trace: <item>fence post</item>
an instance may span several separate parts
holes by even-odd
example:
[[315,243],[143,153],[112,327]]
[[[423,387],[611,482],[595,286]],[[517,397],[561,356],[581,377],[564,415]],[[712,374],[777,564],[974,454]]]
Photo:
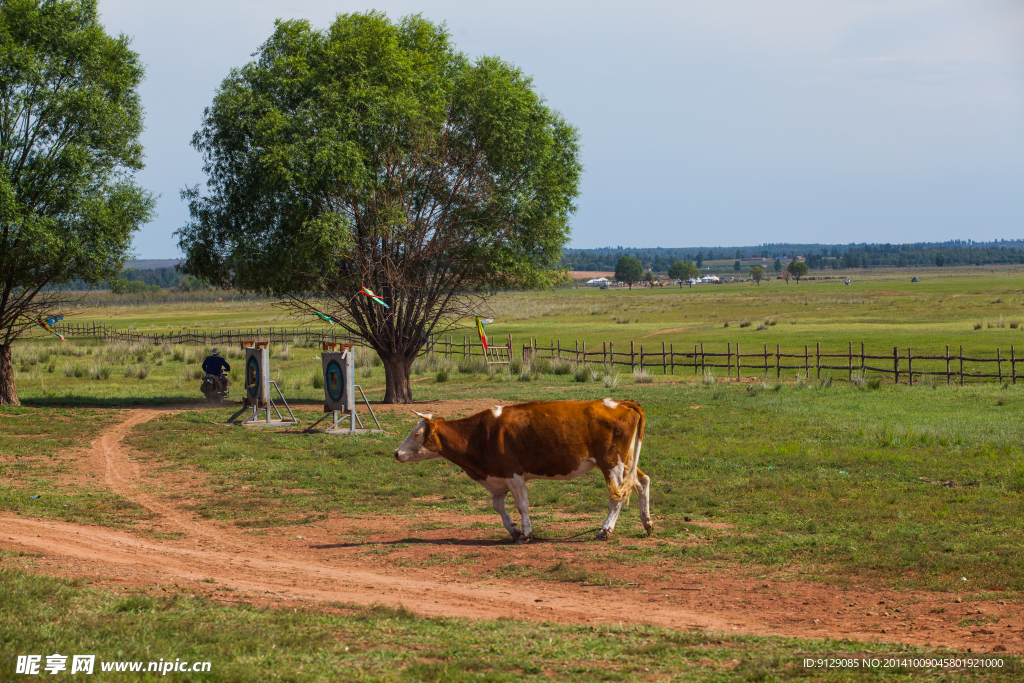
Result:
[[644,351],[642,343],[640,346],[639,357],[640,361],[639,365],[642,373],[644,366]]
[[853,369],[852,362],[852,341],[848,341],[848,381],[852,381],[852,370]]
[[[669,347],[670,359],[670,374],[674,375],[674,343],[670,343]],[[1012,350],[1011,353],[1012,355]]]
[[960,377],[960,384],[962,388],[964,385],[963,362],[962,344],[959,347],[959,363],[960,369],[959,373]]
[[662,342],[662,357],[663,375],[668,374],[666,366],[666,357],[665,355],[666,351],[665,342]]
[[780,353],[780,345],[777,345],[776,359],[776,363],[777,379],[781,379],[781,367],[780,360],[781,356]]
[[578,365],[580,361],[579,350],[579,339],[575,340],[575,346],[576,350],[575,351],[576,362]]
[[630,341],[630,359],[631,371],[635,370],[636,365],[635,360],[635,352],[634,341]]
[[560,340],[557,340],[557,356],[558,360],[561,360],[561,355]]
[[820,342],[816,342],[816,375],[819,380],[820,378],[820,372],[821,368],[820,363]]
[[1015,385],[1016,383],[1015,360],[1015,354],[1014,347],[1015,346],[1011,345],[1011,370],[1012,384]]
[[860,371],[862,376],[864,376],[866,371],[865,370],[865,346],[863,342],[861,343],[860,366]]
[[809,380],[809,348],[807,344],[805,344],[805,378]]
[[705,365],[704,344],[702,343],[700,344],[701,366],[701,375],[703,376],[706,370]]
[[698,348],[696,343],[694,347],[693,362],[694,371],[695,377],[698,373]]
[[584,340],[583,345],[583,350],[582,348],[583,354],[583,363],[586,364],[587,362],[587,358],[586,343]]
[[1002,374],[1001,365],[1002,361],[1000,351],[1000,350],[997,346],[997,369],[998,377],[1000,385],[1002,384]]
[[768,351],[766,343],[764,346],[764,377],[766,381],[768,374]]
[[908,383],[911,387],[913,384],[912,359],[912,347],[908,346]]
[[950,385],[950,363],[949,350],[949,346],[950,345],[946,344],[946,351],[945,355],[946,367],[947,387]]
[[731,342],[727,342],[727,379],[731,377],[731,355],[732,357],[731,348]]
[[602,342],[602,353],[603,365],[608,365],[608,347],[607,349],[608,343],[606,342]]
[[899,358],[898,353],[898,347],[894,347],[893,353],[894,365],[894,383],[898,385],[899,383],[899,371],[898,362]]
[[737,380],[740,381],[741,379],[741,363],[740,346],[738,342],[736,347],[737,365]]

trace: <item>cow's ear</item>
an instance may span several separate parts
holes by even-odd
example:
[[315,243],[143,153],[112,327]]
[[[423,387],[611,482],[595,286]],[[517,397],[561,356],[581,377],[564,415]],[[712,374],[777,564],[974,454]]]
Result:
[[445,420],[445,418],[439,416],[433,419],[434,422],[444,422]]
[[412,411],[414,415],[426,420],[429,421],[433,418],[432,414],[422,413],[416,411]]
[[438,453],[441,451],[441,446],[435,422],[428,421],[424,438],[423,447],[428,450]]

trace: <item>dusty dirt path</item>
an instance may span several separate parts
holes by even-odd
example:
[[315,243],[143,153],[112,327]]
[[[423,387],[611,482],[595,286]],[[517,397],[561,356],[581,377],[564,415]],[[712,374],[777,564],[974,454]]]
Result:
[[[604,545],[590,540],[513,546],[497,538],[498,522],[490,516],[441,513],[381,517],[334,515],[321,524],[280,529],[261,537],[201,519],[162,500],[152,471],[144,471],[121,442],[130,429],[169,411],[156,409],[126,410],[125,419],[93,440],[87,461],[113,491],[143,506],[160,518],[161,529],[185,533],[184,538],[163,540],[102,527],[0,515],[0,547],[42,554],[32,560],[36,570],[64,576],[86,576],[114,590],[129,586],[154,591],[182,590],[206,594],[215,599],[263,604],[287,604],[298,601],[401,604],[421,614],[480,618],[513,617],[522,619],[594,624],[647,623],[678,629],[697,627],[725,632],[835,638],[948,646],[975,652],[1024,653],[1024,621],[1020,604],[956,602],[957,596],[908,591],[844,590],[818,583],[748,579],[733,571],[704,566],[681,570],[667,566],[636,569],[599,561]],[[633,584],[614,587],[490,577],[511,564],[547,567],[560,560]],[[657,541],[619,538],[620,548]],[[447,413],[457,407],[451,404],[425,407]],[[584,558],[579,543],[599,556]],[[485,522],[484,529],[466,529],[473,522]]]

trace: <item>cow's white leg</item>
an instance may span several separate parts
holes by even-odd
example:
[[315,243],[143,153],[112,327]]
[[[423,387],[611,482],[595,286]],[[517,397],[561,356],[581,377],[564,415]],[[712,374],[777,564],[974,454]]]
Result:
[[522,521],[522,535],[516,539],[516,544],[526,543],[530,541],[532,537],[532,526],[530,521],[528,511],[529,505],[525,479],[518,474],[513,477],[505,480],[512,494],[514,502],[521,515]]
[[649,535],[653,533],[654,527],[650,515],[649,503],[650,481],[649,477],[637,468],[637,482],[634,488],[638,495],[640,502],[640,516],[642,524]]
[[503,525],[511,535],[513,541],[517,541],[521,534],[519,529],[516,526],[507,511],[505,502],[507,491],[500,494],[494,494],[492,498],[492,505],[496,512],[500,515]]
[[492,495],[492,506],[496,512],[500,515],[503,525],[511,535],[513,541],[517,541],[522,534],[513,521],[506,509],[505,499],[509,491],[509,487],[504,479],[490,477],[480,482]]
[[624,503],[624,499],[617,500],[609,499],[609,512],[607,517],[597,535],[597,540],[607,540],[614,530],[618,516]]

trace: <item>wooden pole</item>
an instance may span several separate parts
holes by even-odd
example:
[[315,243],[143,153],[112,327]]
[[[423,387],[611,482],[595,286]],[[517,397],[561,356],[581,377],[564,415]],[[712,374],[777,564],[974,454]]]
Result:
[[670,343],[669,349],[670,357],[670,374],[674,375],[674,343]]
[[1001,366],[1002,362],[1000,350],[997,346],[997,367],[998,379],[1001,386],[1002,382],[1002,371]]
[[630,354],[631,360],[630,358],[631,371],[636,368],[635,358],[635,354],[634,341],[631,340],[630,345]]
[[913,384],[912,359],[912,347],[908,345],[908,369],[909,385],[912,386]]
[[614,342],[609,342],[609,366],[613,372],[614,370]]
[[945,354],[946,368],[947,386],[949,386],[951,381],[950,376],[950,365],[949,346],[950,345],[946,344],[946,350]]
[[1015,360],[1015,354],[1014,347],[1015,346],[1011,345],[1011,370],[1012,384],[1015,385],[1016,383]]
[[959,371],[960,379],[960,384],[962,388],[964,386],[963,363],[963,359],[962,344],[959,347],[959,359],[960,373]]
[[898,362],[899,358],[898,353],[898,347],[894,347],[893,353],[894,365],[894,383],[898,385],[899,383],[899,371]]
[[701,365],[701,374],[703,375],[705,371],[705,363],[704,346],[703,341],[700,345]]
[[781,359],[780,350],[780,345],[777,345],[776,360],[776,373],[777,379],[781,378],[781,370],[780,357]]
[[727,378],[731,378],[731,342],[727,342]]
[[860,364],[860,370],[862,377],[865,372],[865,346],[863,342],[861,343]]
[[641,371],[643,371],[644,365],[644,353],[643,346],[641,343],[640,348],[639,354],[640,362],[640,367]]
[[741,380],[741,363],[740,346],[738,342],[736,346],[737,368],[737,381]]
[[852,362],[853,358],[852,353],[852,341],[848,341],[848,381],[852,381],[852,371],[853,367]]
[[602,353],[603,365],[608,365],[607,346],[607,342],[602,342]]
[[819,380],[820,378],[820,372],[821,368],[820,363],[820,342],[816,342],[816,375]]
[[665,355],[666,351],[665,342],[662,342],[662,357],[663,375],[668,374],[666,367],[666,357]]
[[767,346],[768,345],[764,344],[764,377],[766,381],[768,374],[768,351]]
[[808,345],[805,344],[805,378],[809,378],[809,350]]

